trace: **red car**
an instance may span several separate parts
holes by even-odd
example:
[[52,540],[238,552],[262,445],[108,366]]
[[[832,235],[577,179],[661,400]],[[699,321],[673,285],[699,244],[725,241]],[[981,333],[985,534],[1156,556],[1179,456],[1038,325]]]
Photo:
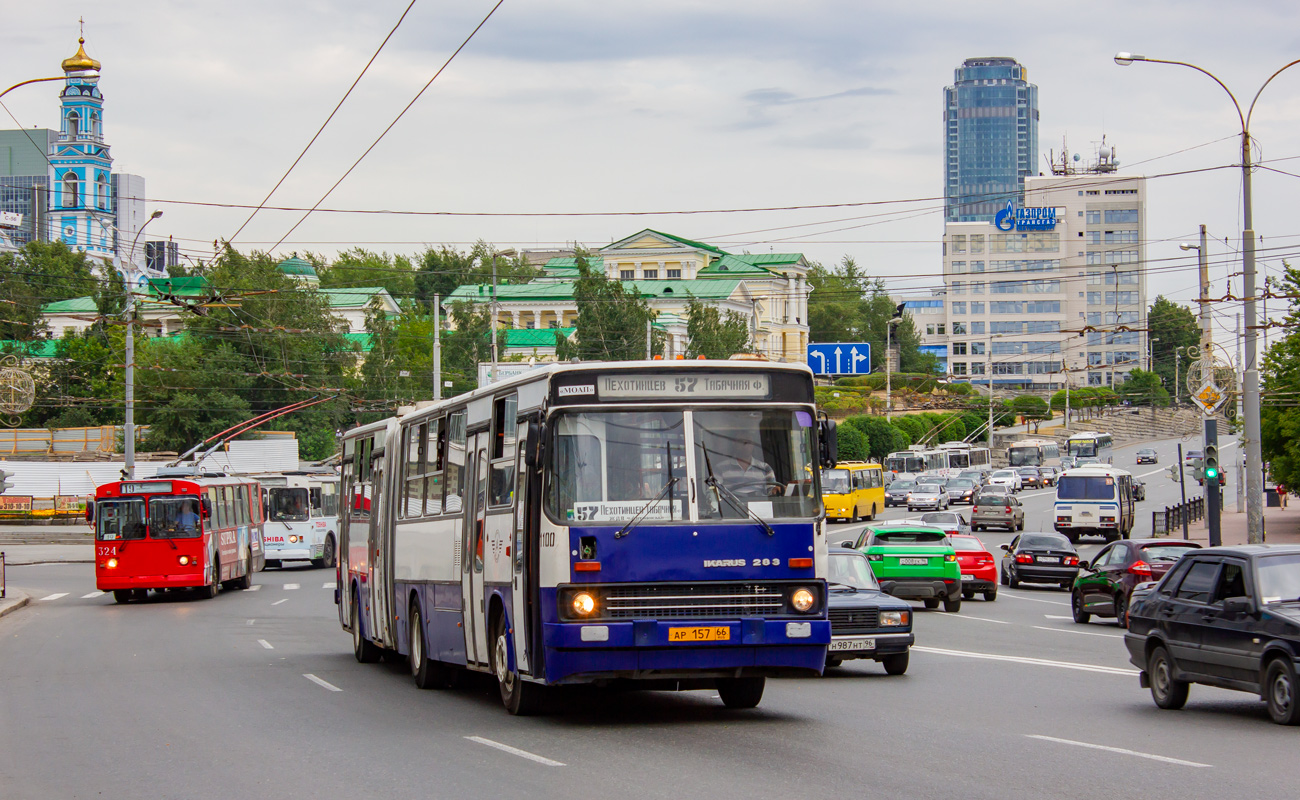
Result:
[[971,600],[977,592],[982,594],[985,601],[994,601],[997,595],[998,585],[997,565],[993,556],[980,539],[972,535],[950,534],[948,537],[954,546],[962,575],[963,599]]

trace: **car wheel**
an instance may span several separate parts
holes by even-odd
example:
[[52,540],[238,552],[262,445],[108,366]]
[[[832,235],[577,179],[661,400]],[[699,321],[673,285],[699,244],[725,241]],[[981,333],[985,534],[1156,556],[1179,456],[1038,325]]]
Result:
[[843,663],[843,659],[836,657],[828,657],[826,660],[826,668],[832,668],[839,667]]
[[1114,606],[1116,621],[1120,628],[1127,628],[1127,614],[1128,598],[1126,593],[1121,592],[1115,597]]
[[975,596],[975,592],[973,590],[969,591],[963,590],[962,595],[962,599],[968,601],[973,600]]
[[1163,709],[1176,710],[1184,706],[1188,698],[1189,684],[1174,677],[1174,667],[1167,651],[1163,646],[1156,646],[1148,657],[1148,679],[1153,700],[1157,706]]
[[1300,699],[1296,694],[1294,667],[1284,659],[1278,658],[1270,662],[1266,671],[1265,684],[1266,699],[1269,713],[1274,722],[1283,725],[1293,725],[1300,724]]
[[127,604],[132,598],[132,590],[113,590],[114,601],[119,604]]
[[994,588],[983,592],[983,598],[985,602],[995,602],[997,595],[997,590],[998,589]]
[[1000,574],[1000,583],[1005,586],[1009,586],[1009,580],[1008,576],[1004,570]]
[[524,681],[516,670],[512,671],[508,665],[509,643],[509,630],[504,613],[498,613],[493,627],[494,637],[494,645],[491,650],[491,665],[498,682],[499,693],[503,704],[510,714],[518,716],[529,716],[537,713],[542,709],[546,687]]
[[924,598],[923,602],[926,609],[931,610],[937,609],[940,602],[938,598]]
[[1077,591],[1073,591],[1071,595],[1071,609],[1074,622],[1078,624],[1088,624],[1091,618],[1091,614],[1085,610],[1084,604],[1081,592]]
[[1014,589],[1019,587],[1020,582],[1015,576],[1014,572],[1008,572],[1008,583],[1009,587]]
[[960,611],[962,599],[961,595],[954,595],[944,599],[944,611],[950,613],[956,613]]
[[899,654],[893,654],[882,657],[882,663],[888,675],[901,675],[905,673],[908,667],[910,652],[906,652]]

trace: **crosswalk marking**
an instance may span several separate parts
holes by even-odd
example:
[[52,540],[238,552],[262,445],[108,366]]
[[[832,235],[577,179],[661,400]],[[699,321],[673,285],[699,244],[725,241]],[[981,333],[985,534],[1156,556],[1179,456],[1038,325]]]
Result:
[[55,593],[39,599],[41,601],[50,601],[59,599],[68,595],[67,591],[60,593]]
[[81,599],[89,599],[101,596],[105,593],[97,590],[82,596]]
[[287,583],[283,586],[285,590],[296,590],[300,588],[300,584],[296,583]]

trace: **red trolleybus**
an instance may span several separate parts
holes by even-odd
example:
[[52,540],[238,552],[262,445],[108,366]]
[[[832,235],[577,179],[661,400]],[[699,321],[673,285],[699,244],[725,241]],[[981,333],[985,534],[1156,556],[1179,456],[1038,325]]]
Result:
[[95,568],[97,590],[112,591],[117,603],[146,598],[148,590],[199,588],[205,597],[215,597],[220,588],[248,589],[252,574],[264,567],[263,530],[264,516],[259,483],[248,478],[186,475],[113,482],[98,486],[94,504],[87,509],[87,517],[94,527],[96,542]]

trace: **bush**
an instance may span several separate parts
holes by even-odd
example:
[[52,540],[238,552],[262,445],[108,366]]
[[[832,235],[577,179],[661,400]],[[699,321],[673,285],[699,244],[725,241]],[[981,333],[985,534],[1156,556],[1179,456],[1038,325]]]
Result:
[[838,425],[837,434],[838,456],[839,461],[867,461],[871,455],[869,438],[855,426],[847,424]]
[[890,423],[902,431],[908,436],[909,442],[917,442],[923,438],[928,429],[924,422],[913,415],[905,415],[890,419]]
[[905,449],[910,445],[912,440],[901,430],[882,416],[852,416],[845,421],[843,427],[852,427],[863,433],[869,441],[869,455],[873,460],[882,461],[889,453]]

